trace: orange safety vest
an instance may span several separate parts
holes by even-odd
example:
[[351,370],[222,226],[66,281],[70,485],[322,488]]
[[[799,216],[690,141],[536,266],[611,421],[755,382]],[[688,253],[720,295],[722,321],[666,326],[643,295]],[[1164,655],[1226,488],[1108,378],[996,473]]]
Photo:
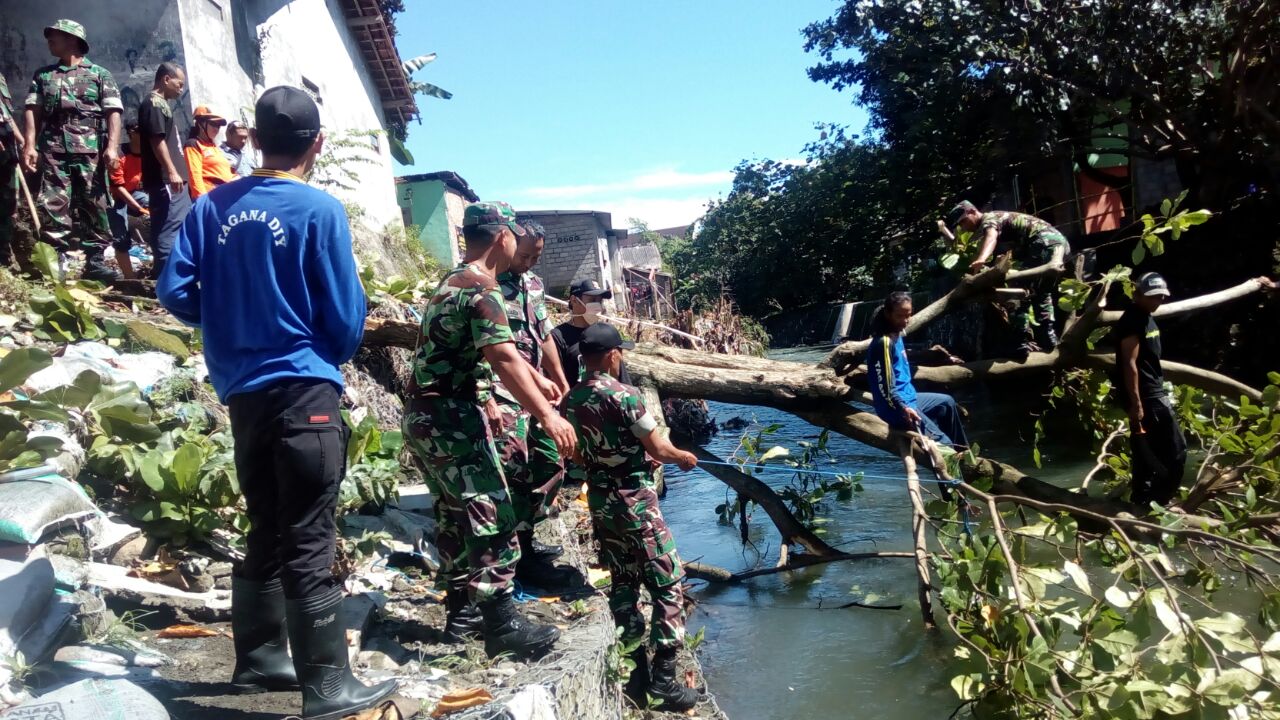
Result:
[[235,179],[226,156],[217,145],[190,138],[184,145],[184,152],[190,173],[190,193],[193,200],[219,186]]

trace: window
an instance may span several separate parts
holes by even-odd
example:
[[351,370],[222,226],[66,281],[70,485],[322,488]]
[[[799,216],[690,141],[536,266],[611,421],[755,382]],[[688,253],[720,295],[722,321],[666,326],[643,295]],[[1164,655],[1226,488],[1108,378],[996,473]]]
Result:
[[206,8],[209,12],[217,17],[219,21],[224,20],[223,7],[219,0],[206,0]]

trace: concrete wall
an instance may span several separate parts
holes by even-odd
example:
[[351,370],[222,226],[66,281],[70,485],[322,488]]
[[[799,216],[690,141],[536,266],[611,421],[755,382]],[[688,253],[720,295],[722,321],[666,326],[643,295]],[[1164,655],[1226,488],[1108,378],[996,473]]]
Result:
[[600,249],[608,229],[608,214],[588,212],[533,211],[519,213],[520,220],[533,220],[543,225],[547,232],[547,239],[541,260],[535,271],[542,277],[549,291],[560,297],[564,297],[569,286],[579,280],[592,279],[604,286],[610,286],[611,280],[605,277]]
[[[88,58],[111,71],[121,89],[125,121],[136,118],[137,107],[152,87],[156,65],[164,61],[186,62],[178,3],[174,0],[129,0],[125,2],[107,2],[89,0],[0,0],[0,70],[8,82],[16,103],[22,105],[34,71],[55,61],[48,52],[42,29],[58,18],[70,18],[85,25],[90,47]],[[192,107],[189,94],[181,98],[183,124],[179,131],[186,132]]]

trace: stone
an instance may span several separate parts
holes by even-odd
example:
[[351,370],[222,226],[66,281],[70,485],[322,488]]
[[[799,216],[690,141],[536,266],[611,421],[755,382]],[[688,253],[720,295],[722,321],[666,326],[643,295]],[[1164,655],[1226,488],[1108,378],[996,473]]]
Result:
[[107,559],[110,564],[123,567],[132,567],[135,561],[144,557],[148,542],[146,536],[140,535],[119,546]]

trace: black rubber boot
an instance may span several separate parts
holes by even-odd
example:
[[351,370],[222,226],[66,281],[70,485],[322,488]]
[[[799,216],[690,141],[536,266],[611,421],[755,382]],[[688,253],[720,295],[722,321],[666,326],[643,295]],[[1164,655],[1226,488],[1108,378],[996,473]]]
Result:
[[648,690],[649,695],[660,701],[659,710],[683,712],[694,707],[699,699],[699,692],[686,686],[677,680],[676,648],[657,648],[653,659],[651,681]]
[[522,531],[517,534],[521,549],[522,557],[532,557],[550,563],[560,557],[563,553],[563,547],[559,545],[547,545],[537,540],[532,531]]
[[491,658],[503,654],[508,654],[519,660],[536,659],[546,654],[553,646],[561,633],[553,626],[536,624],[523,617],[517,610],[510,594],[506,594],[479,604],[483,616],[486,654]]
[[623,694],[640,708],[647,708],[648,704],[646,693],[651,683],[648,654],[646,649],[642,644],[628,656],[634,662],[635,666],[623,688]]
[[287,623],[294,664],[301,686],[303,702],[301,715],[304,720],[335,720],[373,706],[393,692],[398,685],[393,679],[373,686],[366,686],[354,677],[349,666],[344,624],[341,615],[343,594],[335,588],[305,598],[286,602]]
[[477,639],[483,636],[484,623],[479,608],[469,600],[465,577],[460,580],[450,579],[446,600],[446,622],[444,631],[445,641],[453,643],[463,643],[470,639]]
[[581,573],[574,568],[555,564],[544,555],[540,556],[534,547],[531,534],[519,533],[518,537],[521,545],[521,556],[516,567],[516,580],[523,585],[536,587],[550,592],[568,592],[579,588],[584,582]]
[[103,250],[86,251],[86,260],[82,275],[82,279],[108,283],[116,281],[121,278],[120,274],[105,263]]
[[233,576],[231,621],[236,660],[231,682],[243,692],[280,691],[299,690],[297,675],[288,651],[285,621],[285,599],[279,578],[264,583],[246,580]]

